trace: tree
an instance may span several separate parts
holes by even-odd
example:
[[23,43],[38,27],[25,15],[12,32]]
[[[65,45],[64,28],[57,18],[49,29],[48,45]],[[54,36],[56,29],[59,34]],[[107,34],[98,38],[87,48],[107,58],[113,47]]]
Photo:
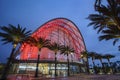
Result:
[[[120,13],[120,5],[118,0],[107,0],[108,5],[107,3],[107,5],[102,3],[101,1],[103,0],[96,0],[95,3],[94,8],[95,6],[95,11],[99,13],[94,14],[90,14],[87,19],[89,19],[91,22],[87,25],[90,26],[94,26],[92,27],[96,30],[97,29],[99,34],[100,31],[103,35],[99,37],[100,39],[100,41],[104,39],[108,40],[113,39],[114,39],[113,43],[117,41],[118,41],[119,37],[115,37],[117,36],[115,35],[120,36],[120,34],[116,33],[118,34],[114,33],[112,34],[107,31],[109,30],[115,32],[116,30],[120,32],[120,15],[119,17]],[[109,39],[108,37],[109,35]],[[114,29],[111,29],[112,28]],[[106,31],[108,32],[105,32]]]
[[55,43],[51,43],[48,47],[50,50],[54,51],[55,55],[55,76],[57,76],[56,70],[57,64],[57,57],[56,56],[59,51],[60,51],[61,47],[58,43],[54,42]]
[[101,1],[103,0],[96,0],[94,6],[94,8],[97,12],[97,7],[101,5]]
[[70,71],[69,67],[70,69],[69,57],[68,59],[69,54],[74,53],[74,48],[69,47],[71,46],[66,46],[64,44],[61,48],[61,54],[67,55],[67,59],[68,71],[67,70],[68,74],[67,72],[68,76],[70,76]]
[[112,67],[110,61],[110,59],[115,57],[115,56],[111,54],[108,54],[104,55],[104,58],[108,60],[108,63],[111,68],[111,69],[113,73]]
[[96,52],[89,52],[89,57],[93,58],[92,59],[93,66],[95,66],[95,62],[94,61],[96,56]]
[[95,59],[99,59],[102,65],[102,68],[104,68],[104,66],[102,60],[104,58],[103,55],[100,54],[96,54],[96,55]]
[[[81,52],[81,56],[80,57],[83,58],[83,62],[85,61],[86,62],[85,64],[86,64],[86,67],[87,67],[87,72],[89,74],[89,61],[88,61],[88,58],[89,58],[89,52],[86,51],[83,51]],[[86,60],[86,61],[85,60]]]
[[2,26],[0,29],[1,30],[0,34],[1,42],[2,40],[4,45],[5,44],[11,43],[13,46],[11,53],[6,65],[3,73],[1,78],[4,80],[6,80],[10,67],[10,64],[12,64],[12,61],[14,53],[15,50],[18,45],[23,43],[25,40],[26,39],[28,38],[31,33],[30,29],[29,31],[26,31],[26,28],[22,28],[18,23],[18,26],[16,27],[10,24],[9,23],[8,27],[6,26]]
[[95,62],[94,61],[97,54],[95,53],[97,52],[89,52],[89,57],[93,58],[92,59],[93,67],[96,75],[95,65]]
[[99,54],[96,54],[96,55],[95,59],[99,59],[101,64],[102,64],[102,68],[104,66],[102,60],[104,58],[103,55]]
[[38,69],[40,57],[40,53],[42,48],[44,47],[48,47],[49,43],[50,45],[50,40],[42,38],[42,37],[35,39],[34,37],[33,41],[31,38],[30,41],[32,41],[32,45],[36,46],[38,49],[39,50],[38,55],[36,67],[35,77],[38,77]]
[[110,66],[111,66],[110,61],[110,59],[116,57],[114,55],[110,54],[105,54],[107,55],[103,55],[105,56],[103,57],[107,59]]
[[120,35],[120,30],[116,27],[109,27],[109,29],[105,30],[102,31],[102,35],[100,36],[99,37],[100,42],[102,40],[111,40],[112,38],[113,42],[113,45],[117,44],[115,43],[119,41]]

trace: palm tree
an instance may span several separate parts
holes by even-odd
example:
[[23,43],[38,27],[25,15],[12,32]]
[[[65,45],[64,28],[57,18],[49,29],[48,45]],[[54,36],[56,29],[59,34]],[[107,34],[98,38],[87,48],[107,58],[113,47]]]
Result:
[[103,55],[105,56],[103,57],[107,59],[110,66],[111,66],[110,61],[110,59],[116,57],[114,55],[110,54],[105,54],[107,55]]
[[95,66],[95,62],[94,61],[97,54],[95,53],[97,52],[89,52],[89,55],[88,56],[92,58],[92,62],[95,73],[96,74]]
[[50,50],[54,51],[55,55],[55,76],[57,76],[56,68],[57,66],[57,59],[56,54],[57,56],[58,51],[60,51],[61,47],[58,43],[54,42],[55,43],[51,43],[48,47]]
[[104,55],[98,54],[97,53],[96,59],[99,59],[102,65],[102,69],[105,74],[107,71],[106,72],[107,68],[105,66],[106,63],[103,63],[102,59],[106,58],[105,57]]
[[101,4],[101,1],[103,0],[96,0],[94,6],[94,8],[97,12],[98,6],[102,5]]
[[85,62],[87,69],[87,71],[88,75],[89,73],[89,61],[88,60],[89,56],[89,52],[85,51],[82,51],[81,54],[80,58],[81,57],[83,59],[83,63],[85,59],[86,61],[85,60],[86,64]]
[[115,56],[110,54],[106,54],[105,56],[104,54],[104,58],[108,60],[108,63],[111,68],[112,72],[113,72],[110,61],[110,59],[115,57]]
[[92,59],[93,66],[95,66],[95,62],[94,61],[97,54],[95,53],[97,52],[89,52],[89,57],[93,58]]
[[96,8],[97,6],[97,10],[98,14],[90,14],[88,17],[89,20],[90,18],[91,22],[89,25],[89,26],[92,25],[94,26],[94,29],[100,28],[98,30],[98,32],[102,30],[107,27],[115,25],[113,26],[118,27],[119,30],[120,28],[120,20],[119,15],[120,11],[119,10],[120,8],[115,0],[107,0],[108,4],[109,5],[105,5],[107,6],[101,4],[101,1],[100,4],[102,5],[97,5]]
[[70,70],[69,67],[70,69],[69,57],[68,59],[69,54],[74,53],[74,48],[72,48],[69,46],[67,46],[63,45],[61,49],[61,54],[67,55],[67,61],[68,65],[68,69],[67,73],[69,77],[70,75]]
[[[36,39],[34,38],[32,41],[33,44],[32,45],[36,46],[38,49],[39,50],[38,55],[36,67],[35,77],[38,77],[38,69],[40,57],[40,53],[42,48],[44,47],[48,47],[49,43],[50,45],[50,40],[42,38],[42,37]],[[30,41],[31,41],[31,40],[30,39]]]
[[26,28],[24,28],[20,27],[19,23],[17,27],[16,27],[10,24],[9,24],[7,28],[7,26],[3,26],[0,28],[2,31],[1,30],[0,35],[1,41],[5,42],[2,44],[6,44],[11,43],[13,46],[10,56],[5,67],[2,77],[3,80],[5,80],[9,71],[10,67],[10,64],[12,64],[12,61],[14,53],[15,50],[18,45],[23,43],[25,40],[26,39],[28,38],[31,33],[30,32],[32,31],[28,30],[30,31],[26,31]]
[[102,60],[104,58],[103,55],[99,54],[96,54],[96,55],[95,59],[99,59],[101,64],[102,64],[102,68],[104,68],[104,66]]
[[102,40],[109,40],[113,39],[114,41],[113,40],[113,45],[115,45],[115,43],[119,41],[120,35],[120,30],[116,27],[110,27],[106,30],[103,30],[102,33],[104,33],[100,36],[99,37],[100,42]]
[[89,19],[91,22],[87,25],[90,26],[94,26],[92,27],[96,30],[97,29],[99,34],[100,31],[102,34],[103,35],[99,37],[99,39],[100,41],[104,39],[107,40],[114,39],[113,44],[114,44],[118,41],[120,37],[118,36],[120,36],[119,31],[120,33],[120,15],[119,17],[120,11],[120,4],[118,0],[107,0],[108,5],[107,3],[107,5],[103,5],[101,1],[103,0],[96,0],[95,3],[95,10],[99,13],[94,14],[90,14],[87,19]]

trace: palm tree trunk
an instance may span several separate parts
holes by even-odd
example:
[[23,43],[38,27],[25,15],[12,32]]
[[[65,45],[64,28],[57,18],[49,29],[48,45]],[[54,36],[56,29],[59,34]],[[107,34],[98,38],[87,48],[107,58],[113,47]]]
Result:
[[56,68],[57,66],[57,62],[56,64],[57,61],[56,54],[55,52],[55,78],[57,75]]
[[105,71],[106,73],[105,68],[103,64],[102,59],[100,59],[100,61],[102,65],[102,69],[105,74]]
[[102,62],[102,59],[100,59],[100,61],[102,65],[103,68],[104,66]]
[[67,73],[68,71],[68,76],[70,76],[70,66],[69,61],[68,54],[67,52],[67,58],[68,66],[68,70]]
[[38,77],[38,72],[39,70],[38,69],[40,56],[40,50],[39,50],[37,62],[36,67],[35,77]]
[[92,57],[92,61],[94,68],[95,66],[94,59]]
[[94,59],[92,57],[93,68],[95,72],[96,75],[95,63],[94,64]]
[[88,56],[87,59],[86,65],[87,69],[87,73],[89,74],[89,65]]
[[12,63],[11,61],[12,61],[14,53],[16,47],[13,47],[12,51],[10,55],[10,58],[9,58],[5,67],[3,73],[1,77],[1,80],[6,80],[7,78],[8,72],[9,74],[10,67]]
[[111,60],[107,59],[110,66],[111,66],[110,61]]
[[113,74],[113,69],[110,63],[110,59],[107,59],[110,66],[110,68]]

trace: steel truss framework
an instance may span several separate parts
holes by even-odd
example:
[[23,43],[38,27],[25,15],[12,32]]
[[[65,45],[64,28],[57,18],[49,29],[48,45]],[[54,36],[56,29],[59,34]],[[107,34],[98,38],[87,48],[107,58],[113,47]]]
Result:
[[[69,55],[69,59],[74,61],[79,61],[81,53],[81,51],[86,50],[86,49],[83,38],[77,26],[71,21],[65,18],[57,18],[53,19],[47,22],[41,26],[35,31],[33,32],[32,36],[36,38],[42,37],[46,39],[48,39],[52,42],[56,42],[62,45],[67,45],[74,48],[75,52],[74,54]],[[20,57],[21,60],[35,60],[37,59],[38,49],[37,47],[31,46],[28,44],[23,44],[21,48],[21,52]],[[43,60],[54,60],[54,52],[46,48],[44,48],[41,50],[40,59]],[[65,55],[61,55],[60,52],[58,52],[57,57],[58,61],[66,61],[67,57]]]

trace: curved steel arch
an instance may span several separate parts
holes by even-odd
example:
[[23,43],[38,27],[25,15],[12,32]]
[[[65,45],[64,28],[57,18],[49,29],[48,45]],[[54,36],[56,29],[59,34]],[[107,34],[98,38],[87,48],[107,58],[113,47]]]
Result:
[[[67,45],[73,47],[75,50],[75,54],[72,54],[72,57],[70,55],[69,58],[71,59],[73,58],[74,61],[79,61],[80,55],[83,50],[84,50],[85,52],[86,48],[83,38],[79,29],[78,28],[72,21],[65,18],[57,18],[53,19],[47,22],[41,26],[35,31],[33,32],[32,36],[37,38],[42,37],[47,38],[45,39],[50,39],[52,43],[53,42],[56,42],[62,45]],[[38,51],[37,47],[31,47],[30,45],[26,44],[24,45],[22,45],[21,50],[20,60],[21,59],[37,59],[37,55]],[[54,60],[54,52],[49,50],[50,49],[44,48],[43,48],[41,52],[41,56],[40,57],[41,59]],[[66,60],[66,56],[62,55],[59,52],[57,55],[58,60]]]

